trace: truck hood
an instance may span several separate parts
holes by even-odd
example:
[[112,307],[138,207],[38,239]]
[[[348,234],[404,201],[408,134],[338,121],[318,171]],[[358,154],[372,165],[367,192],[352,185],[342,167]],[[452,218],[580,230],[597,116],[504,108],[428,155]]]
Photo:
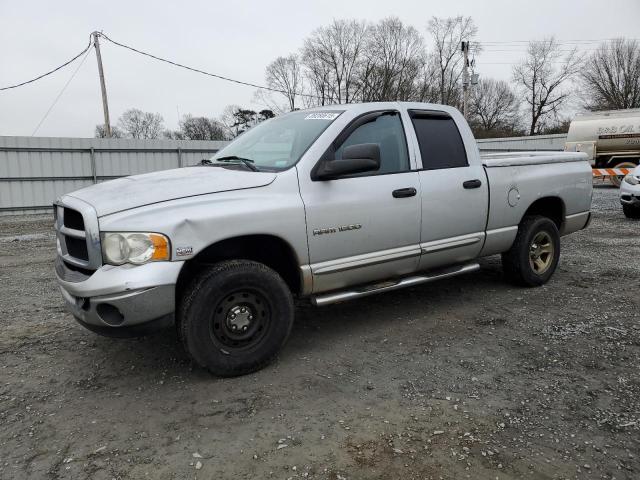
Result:
[[99,217],[134,208],[165,201],[213,193],[260,187],[270,184],[275,178],[277,174],[266,172],[254,172],[218,167],[203,166],[174,169],[126,177],[97,184],[68,194],[86,202],[94,207]]

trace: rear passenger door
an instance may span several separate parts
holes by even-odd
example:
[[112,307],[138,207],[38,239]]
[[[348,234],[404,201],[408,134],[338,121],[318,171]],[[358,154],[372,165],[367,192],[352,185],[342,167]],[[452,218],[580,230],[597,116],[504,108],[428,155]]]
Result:
[[418,145],[419,159],[422,164],[419,174],[422,195],[421,200],[422,219],[420,245],[421,249],[420,270],[450,264],[464,262],[476,257],[483,246],[488,209],[488,187],[484,170],[481,164],[470,165],[464,143],[455,121],[448,113],[442,111],[410,110],[409,112]]

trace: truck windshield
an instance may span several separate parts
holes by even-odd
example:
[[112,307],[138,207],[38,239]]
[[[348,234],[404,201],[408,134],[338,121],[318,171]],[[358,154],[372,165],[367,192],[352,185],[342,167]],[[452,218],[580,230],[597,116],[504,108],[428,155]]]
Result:
[[251,162],[258,170],[277,171],[284,170],[295,164],[303,154],[328,126],[340,115],[343,111],[310,111],[306,110],[289,113],[263,122],[242,134],[211,158],[211,162],[218,163],[218,158],[222,161],[229,161],[233,158],[244,159]]

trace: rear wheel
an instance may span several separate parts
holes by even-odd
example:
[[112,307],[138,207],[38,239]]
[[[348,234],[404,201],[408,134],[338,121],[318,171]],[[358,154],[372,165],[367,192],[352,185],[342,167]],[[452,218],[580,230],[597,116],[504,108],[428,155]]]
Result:
[[275,271],[260,263],[244,260],[220,262],[198,275],[187,290],[179,312],[180,337],[185,348],[195,362],[217,376],[235,376],[249,373],[264,367],[272,361],[286,341],[292,328],[294,316],[293,298],[285,282]]
[[525,286],[538,286],[544,284],[550,279],[558,265],[560,254],[560,238],[557,226],[553,221],[546,217],[537,215],[525,217],[519,225],[517,235],[513,245],[508,251],[502,254],[503,269],[507,278],[514,283]]
[[624,205],[622,206],[624,215],[628,218],[633,219],[640,219],[640,207],[635,206],[631,205]]

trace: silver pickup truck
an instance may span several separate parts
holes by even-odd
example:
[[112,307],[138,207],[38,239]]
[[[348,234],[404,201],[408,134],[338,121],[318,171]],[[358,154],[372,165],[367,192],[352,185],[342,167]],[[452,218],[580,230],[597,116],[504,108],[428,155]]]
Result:
[[225,376],[245,374],[269,364],[286,341],[294,322],[294,299],[305,299],[320,306],[475,271],[478,258],[501,253],[505,277],[519,284],[533,287],[547,282],[559,263],[560,237],[588,226],[592,191],[591,168],[584,153],[524,153],[481,156],[468,125],[456,108],[422,103],[371,103],[325,107],[289,113],[265,122],[247,131],[201,166],[144,174],[106,182],[62,196],[55,203],[58,254],[55,269],[62,294],[75,318],[88,329],[107,336],[131,336],[175,322],[180,340],[195,362],[215,374]]

